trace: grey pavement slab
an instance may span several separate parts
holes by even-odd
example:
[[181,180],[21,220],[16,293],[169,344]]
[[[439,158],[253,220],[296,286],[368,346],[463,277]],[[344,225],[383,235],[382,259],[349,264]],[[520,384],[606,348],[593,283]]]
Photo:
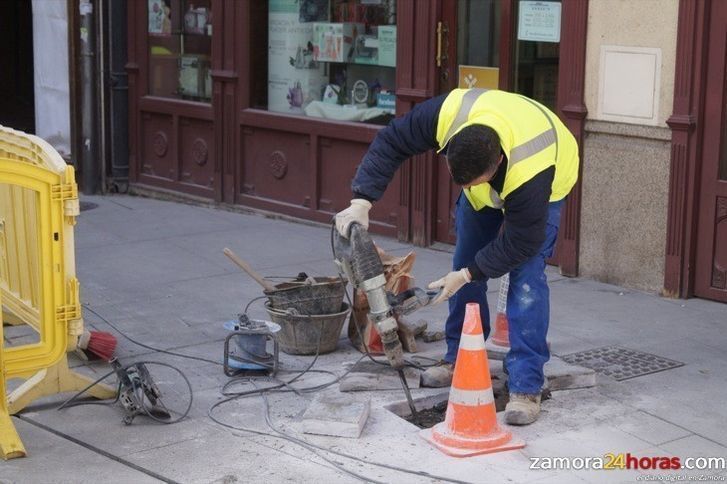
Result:
[[[99,206],[82,213],[76,229],[77,269],[82,287],[81,300],[135,339],[149,345],[207,359],[214,363],[185,359],[140,348],[120,338],[117,354],[123,362],[150,360],[173,364],[186,372],[196,393],[188,420],[166,427],[140,417],[131,427],[123,425],[119,406],[84,406],[58,412],[54,408],[67,396],[54,396],[28,407],[23,416],[81,441],[96,452],[19,421],[19,431],[30,454],[29,458],[0,464],[0,478],[18,482],[97,482],[99,476],[119,476],[119,482],[149,482],[150,477],[129,466],[138,466],[179,482],[354,482],[353,478],[293,442],[276,438],[266,424],[264,401],[259,397],[240,398],[218,407],[214,414],[226,423],[268,434],[259,435],[218,425],[207,417],[209,408],[222,400],[221,387],[230,380],[221,371],[223,322],[234,318],[252,298],[262,295],[259,287],[225,258],[221,248],[230,247],[266,275],[287,276],[303,271],[318,275],[334,275],[328,227],[217,209],[129,196],[83,197]],[[627,471],[530,470],[530,457],[591,456],[630,451],[644,454],[725,455],[727,415],[725,386],[727,333],[727,305],[698,300],[673,300],[583,279],[569,279],[548,268],[551,285],[551,320],[549,339],[554,356],[611,345],[635,349],[684,362],[686,366],[621,382],[596,374],[596,387],[555,392],[542,406],[541,418],[531,426],[511,429],[528,444],[520,451],[459,459],[449,458],[419,438],[417,428],[384,407],[405,402],[401,389],[348,393],[357,404],[370,400],[370,415],[359,440],[301,434],[300,422],[316,393],[269,395],[270,417],[275,427],[301,439],[363,459],[367,463],[336,456],[346,468],[384,482],[437,482],[433,475],[470,482],[633,482],[639,475]],[[451,268],[451,252],[413,247],[392,239],[374,236],[379,245],[397,255],[414,249],[418,257],[412,272],[420,288],[445,274]],[[332,382],[329,391],[338,391],[336,378],[361,356],[346,339],[344,328],[336,352],[318,357],[313,368],[331,373],[308,373],[295,383],[305,388]],[[414,317],[427,320],[429,330],[443,330],[447,314],[446,303],[419,311]],[[440,359],[446,349],[445,341],[428,343],[418,340],[419,356]],[[310,366],[313,356],[282,355],[282,368],[300,370]],[[70,360],[76,370],[98,377],[108,369],[104,364]],[[98,318],[85,310],[86,324],[93,329],[113,331]],[[429,478],[375,466],[372,462],[430,473]],[[496,304],[499,281],[490,281],[487,296],[491,309]],[[414,399],[436,396],[442,389],[412,389]],[[237,392],[253,389],[251,383],[240,380],[227,390]],[[261,304],[250,306],[251,317],[268,318]],[[296,373],[283,371],[277,376],[290,380]],[[177,387],[170,395],[182,395]]]
[[657,446],[681,439],[687,436],[692,435],[690,431],[682,427],[677,426],[665,420],[641,411],[636,411],[619,419],[614,424],[616,428],[628,433]]
[[303,415],[301,421],[301,431],[307,434],[312,434],[354,438],[359,437],[368,418],[370,410],[370,401],[359,402],[347,395],[334,391],[321,392],[316,395]]
[[29,457],[0,462],[0,482],[5,483],[30,484],[53,483],[97,483],[101,477],[108,483],[156,483],[163,482],[145,473],[54,434],[15,417],[13,421],[25,445]]

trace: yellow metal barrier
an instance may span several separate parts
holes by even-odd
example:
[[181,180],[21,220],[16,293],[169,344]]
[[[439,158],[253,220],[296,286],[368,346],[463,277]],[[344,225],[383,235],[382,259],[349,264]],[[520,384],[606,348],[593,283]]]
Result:
[[[37,398],[62,392],[77,391],[88,385],[92,380],[69,369],[66,353],[75,349],[83,328],[79,294],[79,283],[76,279],[73,230],[80,209],[73,168],[67,165],[56,151],[42,139],[0,126],[0,295],[5,319],[13,323],[27,324],[38,332],[39,342],[11,347],[0,347],[0,390],[0,419],[1,441],[4,434],[4,419],[7,413],[17,413]],[[13,377],[27,380],[6,398],[5,381]],[[115,393],[110,387],[100,386],[93,389],[90,394],[99,398],[111,398]],[[13,457],[3,446],[1,450],[5,458]]]

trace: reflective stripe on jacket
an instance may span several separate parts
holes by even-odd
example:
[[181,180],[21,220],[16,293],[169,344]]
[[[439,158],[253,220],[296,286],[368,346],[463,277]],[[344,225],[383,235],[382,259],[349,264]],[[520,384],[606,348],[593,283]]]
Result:
[[502,209],[507,196],[539,173],[555,164],[555,175],[552,185],[550,202],[564,199],[577,181],[579,159],[577,142],[570,132],[554,113],[539,103],[522,95],[496,90],[474,89],[455,89],[446,98],[440,110],[436,131],[436,137],[440,150],[444,149],[451,138],[464,128],[476,124],[486,125],[497,132],[508,164],[503,190],[498,194],[487,182],[464,190],[465,195],[477,211],[487,206]]

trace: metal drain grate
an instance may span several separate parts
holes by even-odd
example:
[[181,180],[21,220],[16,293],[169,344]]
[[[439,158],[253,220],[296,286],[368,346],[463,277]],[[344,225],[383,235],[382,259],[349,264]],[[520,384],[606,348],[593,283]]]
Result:
[[601,374],[608,376],[620,381],[679,367],[683,367],[684,363],[643,352],[615,346],[610,346],[566,355],[561,357],[565,362],[590,368]]

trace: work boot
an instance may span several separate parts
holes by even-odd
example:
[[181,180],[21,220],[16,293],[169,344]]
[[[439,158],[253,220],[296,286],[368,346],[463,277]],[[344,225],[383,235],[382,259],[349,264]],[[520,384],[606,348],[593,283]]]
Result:
[[429,368],[421,374],[421,386],[433,388],[445,387],[450,386],[453,378],[454,364],[441,360],[435,365]]
[[527,425],[533,423],[537,418],[540,412],[540,408],[541,394],[536,394],[510,393],[508,402],[505,409],[505,422],[512,425]]

